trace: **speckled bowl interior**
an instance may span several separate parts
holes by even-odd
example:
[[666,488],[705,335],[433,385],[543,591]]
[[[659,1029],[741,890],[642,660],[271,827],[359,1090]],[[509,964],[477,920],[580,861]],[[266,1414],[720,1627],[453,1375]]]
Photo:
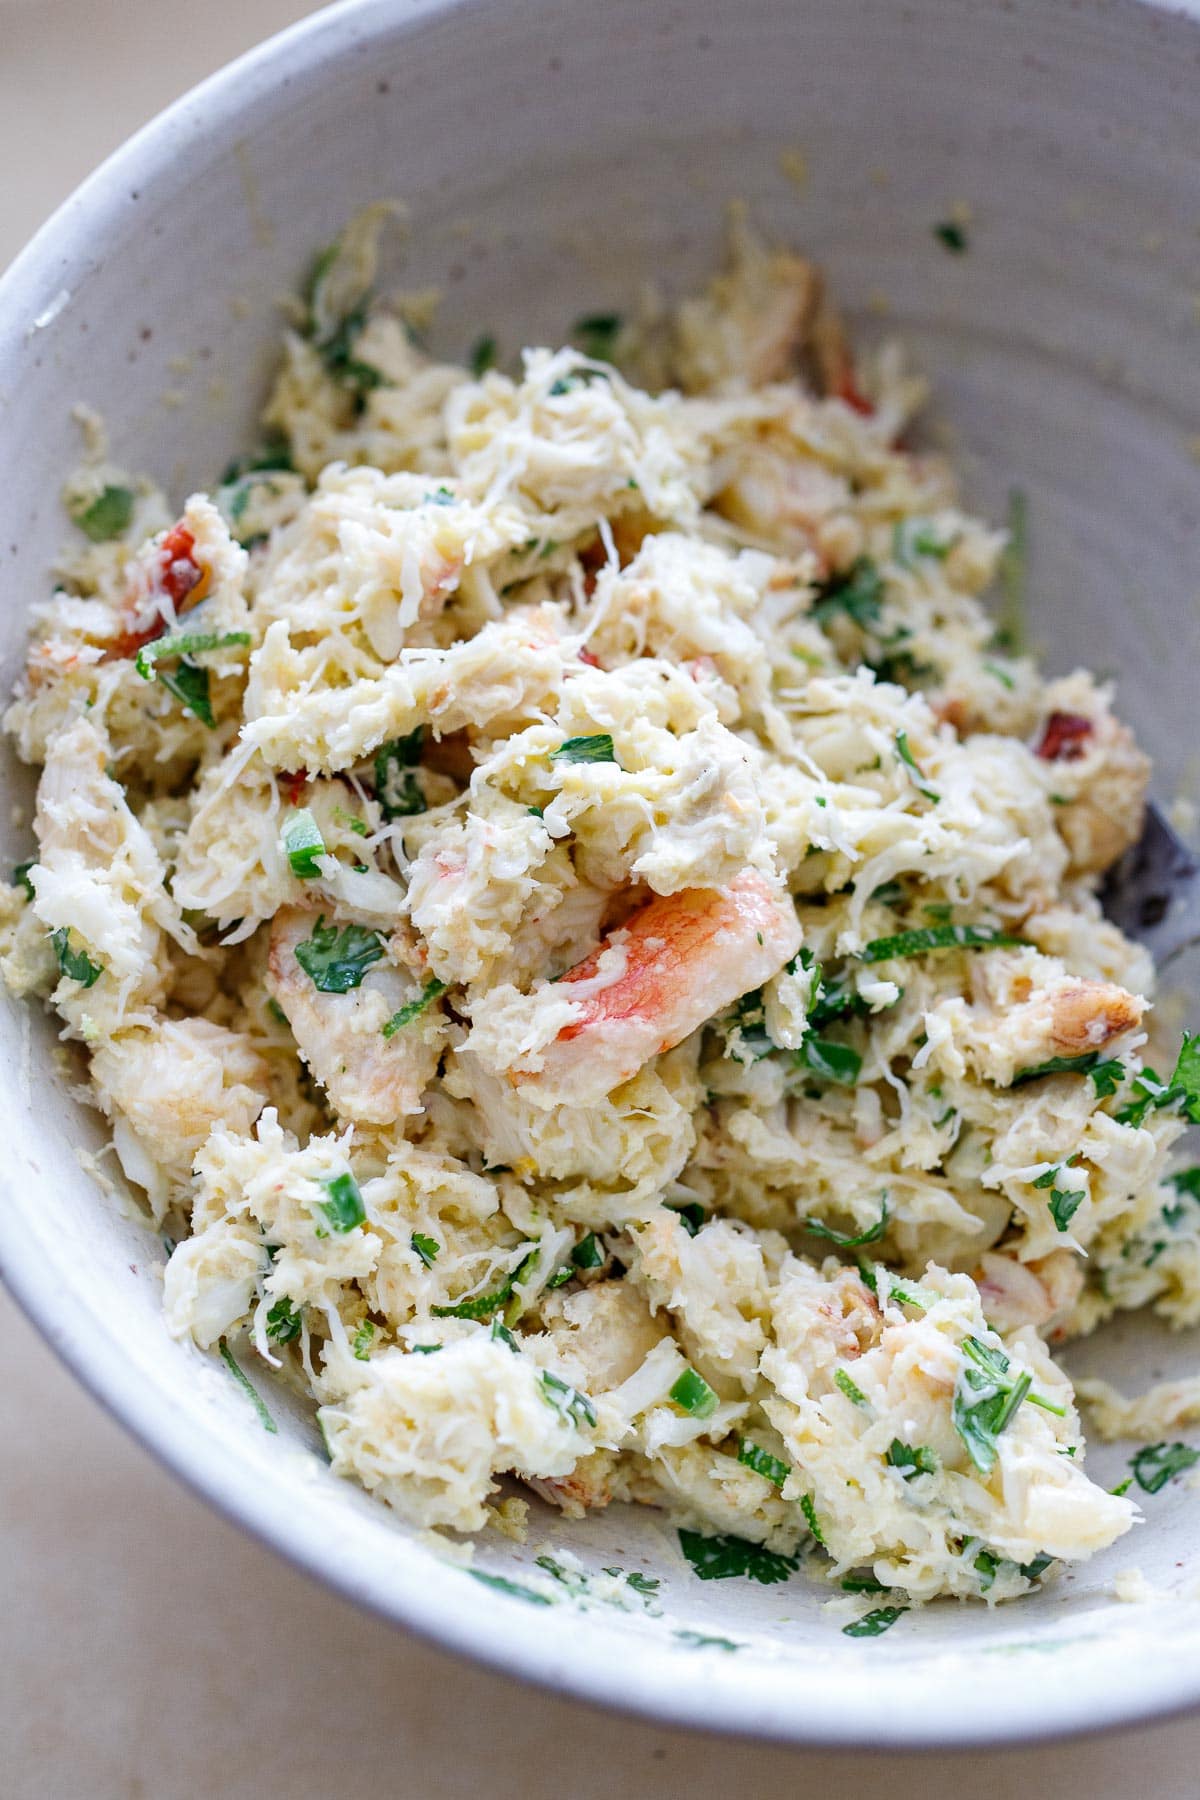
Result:
[[[1118,677],[1120,704],[1158,760],[1156,791],[1167,799],[1193,774],[1196,670],[1200,663],[1200,234],[1200,24],[1134,0],[741,0],[376,0],[339,7],[294,29],[196,91],[125,147],[57,215],[0,285],[0,650],[7,686],[65,526],[57,491],[78,450],[69,408],[82,399],[106,415],[117,459],[157,473],[180,500],[250,440],[278,332],[278,299],[357,207],[386,194],[407,199],[412,231],[388,279],[444,289],[435,347],[458,355],[486,328],[507,345],[556,339],[578,313],[628,306],[646,278],[680,293],[714,264],[727,201],[742,196],[765,229],[824,261],[861,332],[901,334],[935,384],[933,426],[959,457],[970,500],[999,517],[1011,486],[1029,495],[1031,630],[1056,670],[1080,661]],[[578,1526],[542,1509],[524,1548],[496,1537],[479,1547],[477,1566],[516,1583],[546,1544],[570,1548],[588,1571],[618,1565],[659,1578],[656,1601],[624,1611],[594,1595],[545,1607],[473,1580],[327,1469],[313,1422],[291,1397],[260,1382],[280,1430],[268,1436],[220,1365],[169,1339],[159,1316],[163,1252],[152,1229],[83,1173],[78,1154],[101,1137],[55,1064],[52,1022],[0,1001],[0,1268],[43,1332],[105,1403],[189,1482],[295,1562],[396,1621],[520,1675],[679,1722],[808,1742],[902,1745],[1017,1739],[1139,1718],[1200,1700],[1200,1615],[1192,1601],[1200,1497],[1179,1482],[1152,1500],[1137,1535],[1019,1606],[933,1606],[876,1640],[846,1640],[803,1573],[780,1586],[697,1581],[654,1514],[616,1509]],[[1192,1365],[1193,1343],[1132,1322],[1070,1352],[1068,1362],[1133,1386]],[[958,206],[970,208],[969,253],[949,255],[931,228]],[[1155,1598],[1133,1607],[1112,1598],[1113,1574],[1134,1564],[1145,1572]],[[5,853],[17,861],[30,839],[5,808]],[[1125,1450],[1095,1452],[1100,1479],[1117,1480]],[[5,755],[11,798],[28,797],[28,774]]]

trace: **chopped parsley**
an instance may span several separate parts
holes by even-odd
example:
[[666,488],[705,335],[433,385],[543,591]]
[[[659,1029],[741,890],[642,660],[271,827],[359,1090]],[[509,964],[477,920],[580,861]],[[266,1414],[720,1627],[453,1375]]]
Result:
[[353,1174],[347,1171],[332,1177],[322,1178],[321,1184],[326,1190],[328,1198],[317,1203],[319,1208],[335,1232],[345,1234],[365,1222],[366,1214],[360,1190]]
[[469,354],[469,367],[472,374],[477,380],[489,370],[496,366],[497,358],[497,341],[493,335],[485,334],[477,339]]
[[881,1203],[880,1217],[872,1224],[857,1234],[845,1234],[837,1231],[818,1219],[808,1217],[800,1222],[802,1228],[809,1233],[832,1243],[841,1248],[856,1248],[878,1241],[886,1232],[889,1216],[887,1196],[883,1195]]
[[876,1578],[873,1573],[863,1571],[852,1573],[842,1578],[840,1585],[844,1592],[856,1593],[883,1594],[891,1590]]
[[821,626],[840,613],[865,632],[878,622],[884,587],[883,580],[875,563],[870,557],[862,556],[857,559],[847,571],[832,576],[817,586],[817,596],[811,614]]
[[606,1259],[604,1251],[594,1232],[589,1231],[575,1244],[570,1253],[570,1261],[576,1269],[583,1270],[602,1267]]
[[905,1481],[910,1481],[920,1476],[939,1473],[940,1462],[936,1452],[928,1446],[911,1446],[894,1437],[887,1451],[887,1463],[900,1473]]
[[575,321],[571,335],[585,356],[597,361],[612,362],[615,343],[623,324],[621,315],[614,313],[602,313],[584,316]]
[[710,1417],[716,1411],[719,1404],[718,1396],[704,1378],[693,1368],[688,1366],[669,1389],[669,1398],[685,1412],[699,1419]]
[[1143,1447],[1131,1460],[1133,1475],[1142,1490],[1150,1494],[1156,1494],[1171,1480],[1195,1466],[1200,1460],[1200,1451],[1178,1442],[1170,1444],[1161,1442]]
[[966,232],[962,225],[952,220],[946,220],[935,224],[932,228],[933,234],[943,247],[954,254],[964,254],[968,248],[968,240]]
[[256,1412],[263,1429],[273,1434],[277,1433],[277,1425],[267,1407],[255,1388],[237,1362],[224,1337],[218,1343],[219,1353],[234,1380],[247,1396]]
[[806,1036],[800,1049],[794,1053],[794,1060],[820,1078],[842,1085],[851,1086],[856,1085],[862,1066],[862,1056],[850,1046],[826,1039],[815,1038],[811,1033]]
[[666,1209],[672,1211],[679,1219],[690,1237],[695,1237],[705,1222],[706,1214],[703,1206],[696,1202],[677,1202],[665,1201],[664,1205]]
[[526,1255],[514,1270],[493,1290],[458,1302],[452,1305],[431,1307],[431,1314],[436,1317],[452,1317],[475,1320],[487,1319],[507,1304],[513,1296],[516,1287],[523,1277],[536,1263],[538,1252],[535,1248]]
[[432,1268],[441,1250],[441,1246],[437,1240],[425,1234],[414,1232],[410,1240],[411,1246],[422,1262],[428,1268]]
[[296,1310],[291,1299],[285,1296],[275,1302],[268,1310],[266,1324],[266,1333],[268,1337],[281,1344],[286,1344],[295,1340],[301,1332],[302,1323],[300,1315]]
[[423,1012],[431,1002],[441,996],[446,990],[447,984],[432,977],[425,985],[420,994],[397,1010],[382,1028],[382,1037],[389,1039]]
[[383,743],[376,753],[374,761],[374,779],[376,794],[385,822],[400,817],[417,815],[427,810],[425,798],[414,771],[420,761],[424,737],[424,726],[418,726],[409,734]]
[[326,848],[321,831],[310,809],[302,809],[292,813],[285,822],[282,833],[282,844],[292,871],[299,879],[308,880],[320,877],[317,859],[326,854]]
[[1170,1081],[1167,1096],[1160,1104],[1167,1105],[1179,1102],[1182,1115],[1192,1124],[1200,1124],[1200,1033],[1192,1034],[1185,1032]]
[[916,783],[919,794],[935,803],[940,799],[940,795],[935,791],[923,785],[924,775],[911,750],[906,731],[902,730],[896,734],[895,743],[896,752],[901,761],[919,778]]
[[355,346],[367,323],[367,293],[361,293],[356,303],[324,330],[320,328],[317,310],[325,286],[339,258],[341,245],[335,242],[322,251],[315,261],[305,289],[309,312],[306,333],[318,352],[330,377],[353,395],[356,414],[362,412],[367,393],[386,382],[380,370],[354,354]]
[[383,956],[383,942],[379,933],[356,924],[347,925],[339,932],[335,925],[325,926],[322,914],[313,928],[311,937],[296,944],[295,959],[321,993],[344,994],[360,986],[368,969]]
[[990,1474],[998,1455],[997,1440],[1029,1393],[1033,1379],[1026,1371],[1012,1379],[1010,1361],[1002,1351],[990,1347],[968,1334],[962,1341],[961,1347],[965,1361],[956,1386],[952,1408],[953,1423],[975,1466],[982,1474]]
[[550,1596],[503,1576],[476,1569],[470,1569],[466,1572],[479,1582],[499,1592],[539,1606],[549,1606],[553,1604]]
[[51,941],[60,971],[65,976],[78,982],[86,989],[91,988],[104,971],[103,965],[93,962],[85,952],[71,948],[69,927],[60,927],[51,932]]
[[1084,1190],[1064,1190],[1054,1187],[1051,1191],[1048,1203],[1049,1210],[1057,1230],[1063,1232],[1067,1231],[1072,1220],[1080,1205],[1086,1196]]
[[542,1371],[539,1378],[542,1395],[552,1407],[579,1427],[597,1425],[597,1416],[594,1404],[589,1397],[550,1371]]
[[190,713],[209,729],[215,728],[215,717],[211,703],[209,671],[185,656],[175,671],[158,668],[154,672],[161,685]]
[[1107,1060],[1098,1063],[1088,1072],[1099,1098],[1109,1097],[1115,1093],[1121,1085],[1125,1076],[1125,1066],[1118,1060]]
[[577,763],[617,763],[612,735],[607,732],[568,738],[555,750],[550,753],[550,760]]
[[688,1628],[675,1628],[672,1633],[673,1638],[679,1642],[693,1648],[716,1648],[730,1652],[738,1651],[745,1646],[724,1637],[707,1634]]
[[72,519],[91,541],[98,543],[119,538],[128,528],[132,520],[136,496],[128,487],[107,484],[96,498],[82,508],[72,509]]
[[[375,1333],[375,1325],[369,1318],[363,1320],[357,1329],[352,1342],[352,1352],[356,1360],[365,1361],[369,1360],[369,1355]],[[415,1346],[413,1348],[433,1348]]]
[[909,1609],[903,1606],[885,1606],[874,1609],[858,1620],[841,1628],[844,1635],[855,1638],[878,1637],[893,1626]]
[[730,1534],[709,1536],[681,1528],[678,1533],[681,1551],[700,1580],[712,1580],[744,1577],[768,1586],[783,1582],[800,1567],[799,1558],[772,1551],[763,1546]]
[[867,1407],[866,1397],[844,1368],[840,1367],[834,1371],[834,1381],[843,1394],[855,1405],[861,1407]]
[[776,1457],[745,1437],[738,1436],[737,1461],[781,1488],[791,1471],[788,1463]]
[[186,633],[160,637],[141,647],[135,658],[135,666],[138,673],[144,680],[152,680],[157,673],[159,679],[165,681],[165,675],[154,667],[161,660],[190,657],[202,653],[229,647],[248,645],[251,641],[250,632],[229,632],[225,633]]
[[893,530],[893,555],[896,561],[912,569],[921,558],[945,559],[956,542],[956,537],[941,538],[930,520],[917,517],[908,517],[896,521]]
[[859,954],[862,962],[873,963],[945,950],[1018,945],[1021,941],[997,928],[962,924],[937,924],[869,941]]
[[1041,1064],[1025,1067],[1015,1073],[1009,1086],[1015,1087],[1035,1079],[1065,1073],[1091,1074],[1100,1062],[1099,1052],[1093,1051],[1082,1054],[1054,1057]]

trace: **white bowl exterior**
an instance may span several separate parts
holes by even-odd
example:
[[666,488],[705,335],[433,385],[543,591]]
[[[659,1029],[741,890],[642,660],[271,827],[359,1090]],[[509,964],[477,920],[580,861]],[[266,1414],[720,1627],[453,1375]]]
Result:
[[[403,279],[445,289],[435,346],[457,355],[485,328],[506,344],[559,337],[577,313],[628,305],[648,277],[679,293],[713,265],[726,201],[741,196],[767,230],[820,256],[865,331],[897,330],[927,370],[972,500],[999,516],[1011,484],[1030,494],[1035,635],[1060,667],[1077,660],[1120,674],[1120,704],[1159,761],[1160,794],[1187,775],[1200,624],[1195,438],[1200,425],[1195,197],[1200,188],[1200,29],[1183,17],[1123,0],[1070,6],[1038,0],[858,0],[833,8],[812,1],[516,0],[479,4],[370,0],[318,15],[208,82],[127,145],[53,219],[0,285],[0,679],[10,683],[65,526],[56,494],[79,449],[69,407],[83,399],[108,419],[116,458],[161,477],[180,499],[249,442],[279,329],[276,302],[349,215],[370,199],[400,194],[412,208]],[[1195,1499],[1181,1484],[1148,1503],[1150,1525],[1033,1600],[1002,1609],[935,1607],[872,1642],[843,1639],[815,1583],[698,1585],[654,1516],[615,1511],[572,1529],[547,1512],[537,1530],[598,1568],[615,1561],[661,1575],[664,1616],[529,1605],[471,1581],[327,1469],[311,1420],[255,1372],[281,1428],[269,1437],[218,1364],[167,1338],[160,1313],[162,1249],[139,1215],[97,1190],[78,1159],[104,1135],[53,1068],[51,1022],[5,1000],[0,1043],[0,1270],[47,1337],[103,1401],[180,1474],[266,1541],[362,1604],[513,1673],[681,1723],[813,1743],[910,1746],[1022,1739],[1132,1720],[1200,1700],[1200,1616],[1179,1586],[1195,1537]],[[1132,1385],[1187,1363],[1186,1343],[1126,1325],[1075,1357]],[[961,200],[972,206],[969,255],[949,257],[931,230]],[[1110,1598],[1115,1569],[1142,1566],[1158,1598],[1134,1608]],[[495,1541],[479,1561],[518,1578],[534,1552]],[[737,1653],[684,1647],[671,1633],[682,1626],[738,1640]],[[808,164],[802,187],[781,173],[780,153],[799,147]],[[10,861],[27,853],[28,832],[11,827]],[[28,794],[28,772],[9,762],[13,791]],[[1122,1452],[1100,1452],[1095,1468],[1122,1470]]]

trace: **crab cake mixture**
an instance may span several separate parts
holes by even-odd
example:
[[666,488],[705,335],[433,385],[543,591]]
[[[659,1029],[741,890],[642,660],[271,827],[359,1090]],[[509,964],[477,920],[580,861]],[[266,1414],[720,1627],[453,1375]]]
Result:
[[321,257],[284,343],[260,449],[173,515],[157,487],[110,464],[98,426],[65,498],[81,533],[34,617],[28,662],[5,722],[22,758],[40,768],[33,855],[3,892],[0,966],[11,989],[46,999],[75,1045],[122,1173],[172,1240],[164,1299],[171,1331],[252,1370],[260,1358],[313,1396],[332,1464],[418,1526],[472,1534],[513,1506],[511,1476],[574,1517],[620,1500],[659,1506],[686,1530],[745,1539],[903,1600],[1015,1597],[1130,1530],[1136,1501],[1089,1480],[1075,1396],[1052,1348],[1124,1308],[1152,1307],[1180,1326],[1200,1320],[1200,1172],[1168,1173],[1169,1149],[1200,1105],[1200,1042],[1161,1077],[1143,1064],[1153,972],[1146,955],[1101,916],[1099,878],[1139,833],[1148,762],[1087,671],[1048,682],[984,610],[1007,536],[961,511],[949,470],[904,438],[922,393],[891,348],[856,364],[816,268],[736,227],[729,264],[704,294],[637,327],[605,314],[579,322],[573,346],[530,350],[502,369],[486,337],[463,368],[428,356],[404,308],[373,299],[375,215]]

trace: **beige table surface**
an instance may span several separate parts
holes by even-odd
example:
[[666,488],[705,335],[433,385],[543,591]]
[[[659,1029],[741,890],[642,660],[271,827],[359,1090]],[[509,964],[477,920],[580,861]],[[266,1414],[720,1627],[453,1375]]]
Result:
[[[910,1759],[819,1756],[720,1742],[627,1722],[527,1690],[428,1650],[323,1592],[222,1522],[163,1473],[79,1390],[0,1293],[0,1743],[0,1797],[20,1800],[314,1800],[321,1795],[422,1800],[589,1800],[593,1796],[699,1800],[878,1791],[892,1800],[943,1800],[965,1790],[972,1800],[1138,1796],[1143,1800],[1196,1800],[1200,1793],[1200,1719],[1049,1750]],[[0,0],[0,264],[4,264],[57,201],[135,126],[202,75],[309,9],[301,0]]]

